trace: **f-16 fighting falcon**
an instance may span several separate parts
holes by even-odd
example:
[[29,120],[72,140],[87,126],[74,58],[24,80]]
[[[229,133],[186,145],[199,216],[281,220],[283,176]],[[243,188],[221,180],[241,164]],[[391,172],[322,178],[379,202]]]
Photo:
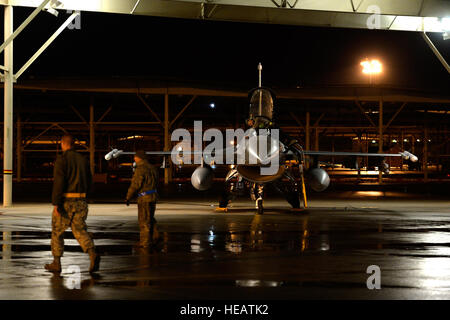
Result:
[[[262,66],[258,64],[259,80],[258,87],[250,91],[249,96],[250,101],[249,114],[245,124],[247,129],[243,136],[237,137],[237,144],[231,148],[221,149],[215,148],[213,152],[200,151],[194,147],[194,152],[190,151],[190,141],[187,150],[176,145],[172,152],[146,152],[147,154],[167,156],[182,153],[184,157],[201,157],[200,165],[193,173],[191,177],[191,183],[198,190],[202,191],[211,188],[214,173],[211,164],[218,165],[224,164],[220,161],[216,161],[219,155],[227,154],[227,165],[231,165],[232,169],[226,174],[224,189],[221,196],[217,210],[226,212],[228,205],[234,197],[248,189],[251,199],[255,202],[258,215],[263,213],[264,191],[268,184],[272,184],[286,199],[293,209],[301,210],[307,207],[307,201],[305,183],[308,183],[313,190],[319,192],[323,191],[330,185],[330,179],[326,171],[319,166],[319,156],[337,156],[380,157],[380,170],[387,174],[388,169],[384,161],[384,157],[399,157],[416,162],[418,158],[406,150],[397,154],[345,152],[314,151],[304,150],[298,140],[286,134],[277,126],[274,116],[274,94],[270,89],[262,86],[261,78]],[[121,155],[134,154],[134,152],[125,152],[121,150],[114,149],[105,156],[106,161]],[[185,145],[187,141],[183,140],[179,145]],[[233,162],[228,162],[230,158]]]

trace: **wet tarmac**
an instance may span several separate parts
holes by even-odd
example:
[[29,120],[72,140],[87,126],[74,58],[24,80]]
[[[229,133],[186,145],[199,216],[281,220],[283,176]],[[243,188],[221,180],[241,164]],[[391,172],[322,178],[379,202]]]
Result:
[[[121,204],[91,204],[88,221],[89,229],[102,256],[100,272],[92,276],[87,272],[89,261],[70,232],[66,232],[65,254],[62,260],[63,270],[60,276],[45,272],[43,265],[51,261],[50,244],[51,227],[50,220],[51,205],[45,204],[21,204],[9,209],[0,209],[1,254],[0,259],[0,299],[245,299],[450,299],[450,200],[393,199],[368,195],[357,197],[328,200],[315,199],[310,202],[310,208],[303,212],[292,212],[283,200],[267,200],[265,215],[255,215],[252,201],[242,200],[234,203],[227,213],[214,212],[215,200],[162,201],[158,205],[156,214],[161,241],[150,250],[142,250],[135,246],[139,238],[135,204],[127,208]],[[381,289],[369,290],[367,268],[373,265],[379,266]],[[77,290],[77,278],[82,282]],[[80,270],[80,275],[71,272]]]

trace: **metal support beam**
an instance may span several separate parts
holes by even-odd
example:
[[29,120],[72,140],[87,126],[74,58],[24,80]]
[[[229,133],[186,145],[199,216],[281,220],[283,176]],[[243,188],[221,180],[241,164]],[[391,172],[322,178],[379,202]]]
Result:
[[183,113],[192,103],[197,97],[195,94],[190,100],[183,108],[175,117],[170,123],[169,126],[172,127],[175,122]]
[[428,138],[429,140],[428,133],[428,112],[427,108],[425,114],[424,118],[425,122],[424,127],[423,148],[423,168],[424,178],[424,182],[428,182]]
[[317,127],[319,123],[322,119],[324,117],[325,113],[322,113],[319,117],[315,122],[313,126],[316,127]]
[[8,44],[12,42],[24,29],[42,10],[50,0],[44,0],[28,17],[9,37],[5,38],[4,42],[3,43],[0,47],[0,54],[5,49]]
[[[309,151],[310,149],[310,113],[308,110],[306,113],[305,133],[305,150]],[[305,164],[307,170],[308,168],[309,170],[309,164],[308,160]]]
[[319,129],[316,128],[315,131],[315,138],[314,142],[315,144],[314,149],[315,151],[319,151]]
[[71,105],[70,107],[77,115],[84,123],[85,124],[89,126],[88,122],[86,120],[81,114],[75,107]]
[[305,146],[306,150],[310,150],[310,111],[306,112],[306,117],[305,134]]
[[406,105],[408,103],[404,102],[401,106],[391,118],[385,126],[384,125],[384,130],[386,130],[392,122],[398,115],[403,109]]
[[[5,71],[4,78],[4,157],[3,180],[3,206],[8,207],[12,206],[12,185],[13,163],[13,83],[14,79],[13,70],[13,41],[10,39],[9,44],[5,45],[4,54],[4,67],[9,71]],[[4,7],[4,38],[6,42],[13,34],[13,8],[10,4]]]
[[163,125],[162,121],[160,119],[156,113],[155,113],[147,103],[141,96],[140,94],[137,94],[137,96],[139,99],[155,118],[161,125]]
[[304,129],[305,129],[305,127],[297,116],[292,112],[289,113],[290,115],[295,121],[298,125]]
[[90,163],[90,167],[92,175],[94,175],[95,171],[95,157],[94,159],[95,153],[95,131],[94,127],[95,123],[94,116],[94,109],[93,100],[91,97],[90,108],[89,106],[90,111],[89,132],[89,143]]
[[436,56],[438,59],[442,64],[447,71],[449,74],[450,72],[450,67],[443,56],[442,56],[438,50],[434,45],[425,32],[423,32],[422,35],[425,41]]
[[314,150],[317,151],[319,150],[319,128],[317,128],[318,125],[322,118],[324,117],[325,113],[322,113],[319,117],[315,122],[313,126],[316,127],[315,132],[315,141],[314,139],[315,146]]
[[23,66],[16,74],[15,76],[15,80],[17,80],[38,57],[43,53],[46,49],[59,35],[80,13],[78,12],[74,12],[60,27],[41,47]]
[[103,114],[96,122],[96,124],[99,124],[106,116],[112,109],[112,106],[110,106]]
[[22,126],[21,119],[20,115],[18,115],[17,120],[17,125],[16,123],[17,128],[16,147],[16,151],[17,169],[17,173],[16,177],[18,182],[21,182],[22,174]]
[[[379,124],[378,128],[379,130],[378,134],[379,140],[379,153],[383,153],[383,102],[380,98],[379,105]],[[379,168],[379,182],[380,184],[383,182],[382,175],[382,169],[380,165]]]
[[373,127],[377,127],[376,125],[370,117],[366,114],[364,109],[359,102],[360,101],[355,101],[355,103],[358,108],[361,112],[369,121]]
[[[164,151],[169,151],[170,146],[169,127],[169,96],[167,92],[164,97]],[[164,184],[168,186],[170,179],[170,157],[166,157],[165,161],[166,163],[164,171]]]
[[69,134],[67,130],[63,128],[60,124],[55,123],[54,126],[58,128],[66,134]]
[[[401,149],[402,151],[405,150],[404,147],[404,130],[401,130],[401,139],[400,137],[401,145]],[[403,156],[401,159],[401,171],[403,171]],[[414,144],[414,136],[411,136],[411,141],[412,139],[411,143]]]
[[48,131],[54,127],[55,125],[54,123],[52,124],[39,134],[30,140],[24,145],[23,149],[24,149],[34,141],[36,140],[43,135]]

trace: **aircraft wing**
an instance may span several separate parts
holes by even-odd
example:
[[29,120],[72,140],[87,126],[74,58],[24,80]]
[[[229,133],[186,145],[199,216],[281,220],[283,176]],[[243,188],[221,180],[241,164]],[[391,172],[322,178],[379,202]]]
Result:
[[[132,152],[115,149],[114,149],[105,155],[105,159],[109,161],[113,158],[117,158],[122,155],[133,155],[137,152]],[[148,155],[164,155],[168,156],[172,155],[173,151],[146,151],[145,153]],[[184,154],[198,154],[203,155],[203,151],[194,151],[186,152],[185,150]],[[219,154],[225,153],[225,150],[219,150],[214,153]]]
[[304,156],[305,155],[314,156],[358,156],[363,157],[367,156],[382,157],[401,157],[405,160],[410,160],[414,162],[418,161],[418,157],[411,153],[407,151],[400,152],[395,154],[383,153],[373,153],[351,152],[343,152],[321,151],[303,151]]
[[[303,151],[303,155],[314,156],[358,156],[363,157],[367,156],[380,157],[401,157],[405,160],[410,160],[414,162],[418,161],[418,157],[411,153],[407,151],[405,151],[393,154],[385,153],[373,153],[351,152],[344,152],[322,151]],[[118,157],[121,155],[131,155],[136,153],[134,152],[125,152],[122,150],[114,149],[104,156],[107,161]],[[171,155],[173,151],[147,151],[146,154],[151,155]],[[203,151],[191,151],[190,154],[203,154]],[[222,152],[218,151],[217,154]]]

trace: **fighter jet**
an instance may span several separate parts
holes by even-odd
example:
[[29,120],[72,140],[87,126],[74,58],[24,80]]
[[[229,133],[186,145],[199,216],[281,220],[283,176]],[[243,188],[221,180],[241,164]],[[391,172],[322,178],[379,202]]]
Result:
[[[234,163],[225,178],[224,187],[216,210],[226,212],[229,204],[235,197],[249,191],[251,199],[255,202],[257,214],[263,214],[264,208],[264,190],[270,183],[282,194],[295,211],[307,208],[307,202],[305,182],[315,191],[320,192],[325,190],[330,184],[330,178],[326,171],[320,167],[319,156],[339,156],[380,157],[380,170],[387,171],[384,160],[385,157],[399,157],[416,162],[419,158],[405,150],[397,154],[349,152],[314,151],[304,150],[298,140],[285,133],[279,128],[274,120],[274,94],[271,89],[261,86],[262,65],[258,64],[259,79],[258,86],[249,92],[249,115],[246,121],[246,130],[244,135],[231,150]],[[229,148],[214,151],[213,155],[195,151],[191,152],[190,147],[187,152],[183,151],[184,155],[189,154],[200,154],[202,158],[202,163],[193,173],[191,177],[191,184],[198,190],[203,191],[211,188],[214,174],[211,164],[217,165],[214,160],[216,156],[231,152]],[[124,154],[134,154],[134,152],[125,152],[121,150],[114,149],[105,156],[106,161]],[[145,152],[154,155],[168,155],[172,152],[157,152]],[[241,155],[242,162],[235,160]],[[264,142],[262,147],[260,142]]]

